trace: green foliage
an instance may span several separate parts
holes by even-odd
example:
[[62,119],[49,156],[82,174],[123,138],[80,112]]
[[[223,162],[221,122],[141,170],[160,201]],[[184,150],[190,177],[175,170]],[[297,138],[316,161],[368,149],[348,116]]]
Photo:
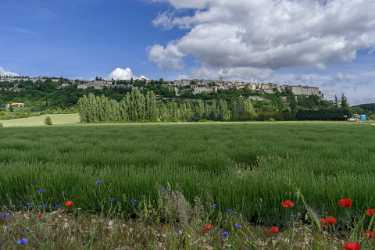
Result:
[[232,116],[233,120],[240,121],[254,120],[256,117],[256,113],[252,104],[250,100],[246,99],[242,96],[238,98],[232,103]]
[[373,104],[364,104],[356,106],[354,107],[358,107],[361,108],[366,111],[368,112],[372,112],[375,113],[375,103],[371,103]]
[[226,121],[232,120],[239,121],[253,120],[257,117],[254,107],[249,99],[242,97],[233,100],[232,106],[222,99],[205,101],[201,100],[186,100],[178,102],[176,101],[157,101],[156,96],[152,91],[143,94],[137,89],[133,89],[119,102],[110,99],[104,96],[96,96],[92,94],[86,95],[79,99],[78,104],[81,121],[86,123],[97,122],[129,121],[134,122],[140,122],[171,121],[175,122],[180,121],[196,121],[203,120]]
[[348,116],[348,114],[345,110],[341,109],[327,109],[323,110],[299,110],[296,115],[296,119],[299,120],[320,120],[343,121],[347,120]]
[[342,109],[344,113],[349,114],[350,112],[350,107],[347,99],[345,95],[343,94],[341,98],[341,109]]

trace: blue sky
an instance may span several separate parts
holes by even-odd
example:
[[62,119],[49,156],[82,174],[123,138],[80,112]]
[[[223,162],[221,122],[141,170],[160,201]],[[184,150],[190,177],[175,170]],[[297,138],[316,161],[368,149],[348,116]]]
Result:
[[61,1],[53,0],[46,1],[38,0],[1,0],[0,31],[0,66],[11,71],[26,75],[50,75],[91,78],[97,75],[107,75],[116,67],[131,67],[134,71],[153,77],[159,77],[164,73],[148,60],[147,48],[155,43],[163,43],[175,38],[179,35],[179,31],[164,31],[154,27],[151,21],[167,6],[163,4],[154,4],[145,1],[131,0],[68,0]]
[[0,71],[8,71],[31,76],[43,75],[90,79],[96,76],[107,77],[116,68],[123,68],[117,71],[122,76],[129,76],[129,67],[136,76],[144,75],[152,79],[195,78],[220,78],[298,84],[307,84],[321,87],[329,95],[345,93],[353,103],[357,103],[375,101],[375,37],[375,0],[352,1],[342,0],[306,0],[302,1],[282,0],[100,0],[1,0],[0,11]]

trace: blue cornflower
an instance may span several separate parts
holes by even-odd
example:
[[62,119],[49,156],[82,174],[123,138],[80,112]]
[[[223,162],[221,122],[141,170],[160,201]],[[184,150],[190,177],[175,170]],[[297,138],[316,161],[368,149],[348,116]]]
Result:
[[229,237],[230,233],[227,231],[223,231],[221,237],[222,235],[222,239],[225,239]]
[[46,191],[46,189],[42,188],[40,188],[36,190],[36,192],[42,194],[40,193],[45,193]]
[[240,229],[241,228],[241,224],[237,223],[235,225],[234,223],[234,227],[237,229]]
[[27,238],[24,238],[20,239],[16,241],[18,245],[27,245],[29,241],[28,240]]
[[11,219],[12,215],[8,212],[0,212],[0,221],[7,221]]
[[104,183],[104,181],[100,179],[97,179],[96,181],[96,185],[99,186]]

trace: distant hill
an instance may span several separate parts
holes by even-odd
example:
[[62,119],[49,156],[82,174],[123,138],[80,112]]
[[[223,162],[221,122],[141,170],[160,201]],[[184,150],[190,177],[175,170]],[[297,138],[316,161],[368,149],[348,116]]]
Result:
[[375,112],[375,103],[371,103],[369,104],[364,104],[353,106],[353,108],[360,108],[366,111],[373,112]]

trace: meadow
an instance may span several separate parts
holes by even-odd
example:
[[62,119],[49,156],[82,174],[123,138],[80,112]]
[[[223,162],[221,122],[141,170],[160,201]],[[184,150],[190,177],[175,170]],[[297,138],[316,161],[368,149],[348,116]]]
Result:
[[143,204],[156,204],[160,190],[167,188],[180,191],[192,204],[197,196],[207,205],[211,205],[224,212],[241,214],[250,222],[266,225],[286,223],[290,215],[280,207],[280,202],[285,199],[296,200],[295,214],[302,216],[304,209],[297,195],[298,189],[316,213],[322,216],[347,216],[347,212],[337,206],[337,200],[345,196],[353,199],[353,214],[360,215],[367,207],[375,207],[374,185],[375,181],[375,126],[345,123],[229,123],[144,125],[108,126],[61,126],[26,128],[0,128],[0,205],[17,210],[27,208],[46,210],[61,207],[65,200],[71,200],[84,211],[91,213],[118,211],[128,214]]
[[1,123],[3,127],[25,127],[40,126],[44,126],[46,117],[49,116],[52,120],[54,125],[61,125],[74,124],[79,123],[79,115],[77,114],[52,114],[50,115],[46,115],[34,116],[26,118],[13,119],[7,120],[0,120],[0,125]]

